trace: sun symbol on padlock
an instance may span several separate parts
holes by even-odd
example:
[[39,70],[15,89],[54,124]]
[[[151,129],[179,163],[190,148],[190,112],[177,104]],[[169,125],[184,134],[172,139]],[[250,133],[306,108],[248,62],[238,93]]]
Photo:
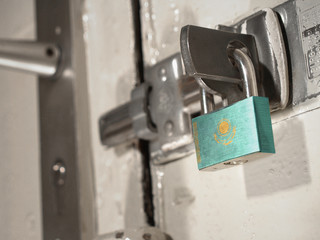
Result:
[[217,133],[214,133],[214,137],[216,142],[220,144],[227,145],[229,145],[232,141],[235,135],[236,131],[236,127],[234,125],[232,128],[230,121],[227,119],[221,119],[217,125]]

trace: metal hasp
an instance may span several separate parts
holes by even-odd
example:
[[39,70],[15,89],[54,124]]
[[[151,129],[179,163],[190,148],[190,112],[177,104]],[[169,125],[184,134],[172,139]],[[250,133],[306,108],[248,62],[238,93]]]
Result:
[[[234,28],[220,27],[221,31],[192,26],[184,26],[181,31],[181,51],[186,71],[189,75],[195,77],[201,89],[201,108],[204,115],[194,118],[192,122],[198,169],[214,170],[245,163],[262,154],[269,154],[275,152],[270,112],[285,108],[288,102],[289,94],[288,74],[286,54],[280,26],[276,15],[272,10],[268,9],[248,18],[244,27],[248,29],[248,21],[252,21],[251,31],[259,35],[244,34],[243,28],[240,34]],[[220,96],[223,102],[221,110],[214,104],[214,96]],[[208,111],[209,107],[216,111]]]
[[[62,1],[42,0],[36,0],[37,41],[41,42],[54,42],[54,45],[34,43],[16,43],[17,53],[16,55],[11,48],[11,58],[15,62],[14,68],[18,65],[26,70],[41,74],[38,81],[41,152],[41,173],[43,221],[43,239],[48,240],[58,239],[65,240],[94,239],[96,235],[93,181],[91,161],[89,112],[88,107],[88,93],[86,77],[85,59],[82,25],[82,5],[80,0],[66,0]],[[46,76],[51,76],[55,74],[52,80],[48,81]],[[57,64],[59,64],[59,68],[55,75]],[[60,49],[62,54],[58,59]]]
[[269,98],[271,111],[283,109],[287,106],[289,97],[289,81],[286,51],[280,25],[276,13],[270,9],[265,9],[231,27],[219,26],[220,30],[216,30],[192,26],[187,26],[181,29],[181,51],[185,67],[188,74],[196,78],[200,86],[208,92],[218,94],[230,104],[234,103],[245,98],[245,94],[241,87],[240,80],[240,74],[229,62],[227,55],[227,45],[231,44],[235,41],[244,45],[247,49],[257,75],[257,84],[259,96],[264,96]]
[[[191,117],[210,112],[215,109],[235,103],[247,97],[249,89],[257,89],[253,95],[264,96],[270,98],[270,110],[273,111],[285,108],[288,102],[289,92],[287,61],[285,49],[280,26],[277,16],[272,10],[266,9],[231,27],[220,26],[220,30],[207,29],[194,26],[185,26],[181,32],[181,51],[186,71],[189,77],[184,75],[180,55],[174,55],[145,70],[145,83],[132,90],[131,101],[107,113],[101,117],[99,123],[101,142],[108,147],[112,147],[127,141],[139,138],[150,141],[150,155],[154,163],[162,164],[179,158],[189,154],[194,151],[192,144],[192,134],[190,126]],[[253,88],[246,77],[256,75]],[[240,72],[251,71],[252,75],[247,73],[240,76]],[[231,63],[238,65],[238,69],[234,67]],[[221,101],[215,103],[216,97]],[[241,34],[237,32],[241,28]]]
[[145,82],[132,90],[131,97],[131,101],[107,113],[100,118],[99,123],[101,142],[108,147],[112,147],[127,141],[139,138],[150,141],[150,155],[155,164],[162,164],[185,156],[193,152],[191,128],[191,114],[200,112],[199,95],[199,88],[194,78],[188,78],[183,73],[182,63],[180,54],[176,54],[155,65],[146,69],[145,74]]
[[59,48],[54,44],[26,41],[4,40],[0,40],[0,66],[10,68],[10,69],[23,71],[37,74],[44,77],[50,77],[54,76],[57,72],[61,54]]

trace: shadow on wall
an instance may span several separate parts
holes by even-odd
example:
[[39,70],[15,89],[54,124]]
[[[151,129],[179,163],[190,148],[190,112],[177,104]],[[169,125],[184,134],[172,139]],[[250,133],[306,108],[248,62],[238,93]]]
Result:
[[268,195],[277,192],[307,184],[311,182],[311,178],[309,168],[309,161],[304,129],[303,123],[295,118],[290,120],[281,122],[273,125],[274,139],[275,140],[276,154],[271,155],[262,159],[243,165],[247,196],[250,197],[264,195]]

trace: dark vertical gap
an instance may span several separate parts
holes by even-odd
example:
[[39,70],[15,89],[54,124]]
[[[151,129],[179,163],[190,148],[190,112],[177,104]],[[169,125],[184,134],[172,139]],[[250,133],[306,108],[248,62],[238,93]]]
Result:
[[152,183],[150,164],[149,145],[148,141],[140,140],[139,145],[139,149],[142,155],[143,170],[142,171],[143,177],[142,181],[143,185],[143,194],[144,210],[146,215],[146,219],[147,223],[151,226],[155,226],[153,198]]
[[139,0],[131,0],[132,8],[133,21],[134,35],[134,39],[135,61],[137,72],[137,82],[136,84],[138,85],[143,82],[144,82],[144,66],[143,59],[142,38],[141,26],[140,11],[140,4]]
[[[142,157],[143,170],[142,174],[143,196],[144,210],[146,215],[146,219],[147,223],[151,226],[155,226],[153,198],[152,183],[151,171],[150,164],[149,143],[143,140],[139,140],[139,149],[141,153]],[[141,27],[140,8],[140,4],[139,0],[131,0],[133,20],[134,36],[134,42],[135,61],[137,72],[137,81],[136,86],[144,82],[144,64],[143,60],[142,37]]]

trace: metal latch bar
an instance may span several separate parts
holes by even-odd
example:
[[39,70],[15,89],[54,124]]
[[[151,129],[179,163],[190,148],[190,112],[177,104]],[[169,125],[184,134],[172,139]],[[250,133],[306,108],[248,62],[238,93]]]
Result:
[[[176,54],[147,69],[145,75],[146,81],[134,89],[131,94],[131,101],[105,114],[100,118],[99,122],[101,142],[108,147],[112,147],[127,141],[131,141],[138,138],[150,141],[150,151],[152,159],[157,163],[164,163],[184,156],[192,152],[192,140],[191,127],[190,123],[192,114],[200,113],[199,88],[194,78],[190,78],[184,75],[181,58],[180,54]],[[187,150],[185,149],[186,145],[190,145]]]

